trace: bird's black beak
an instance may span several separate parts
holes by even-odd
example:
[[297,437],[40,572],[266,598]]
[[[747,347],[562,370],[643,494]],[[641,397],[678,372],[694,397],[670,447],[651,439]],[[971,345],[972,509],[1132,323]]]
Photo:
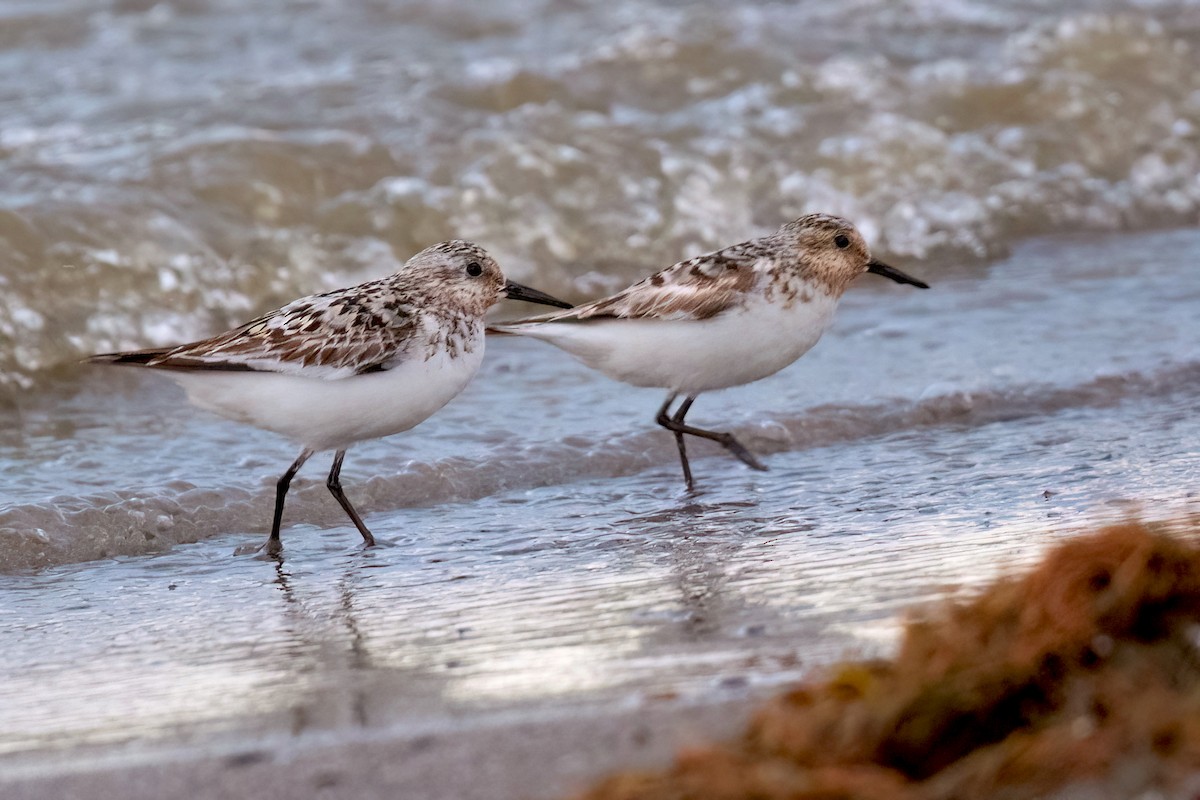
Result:
[[929,285],[924,282],[909,275],[891,266],[877,260],[873,260],[868,263],[867,271],[890,279],[898,283],[912,285],[921,289],[928,289]]
[[504,292],[507,299],[518,300],[561,308],[568,309],[574,306],[542,292],[516,283],[508,279],[505,285]]

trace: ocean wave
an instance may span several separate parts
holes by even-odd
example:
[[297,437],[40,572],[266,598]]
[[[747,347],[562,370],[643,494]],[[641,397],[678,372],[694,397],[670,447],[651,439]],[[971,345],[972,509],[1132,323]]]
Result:
[[[1019,14],[1000,3],[864,3],[845,8],[805,2],[729,9],[722,5],[606,3],[602,11],[510,1],[459,25],[448,11],[417,2],[395,9],[247,8],[197,2],[184,14],[168,4],[128,4],[81,19],[64,5],[22,21],[22,35],[0,45],[13,66],[0,81],[6,124],[0,131],[0,338],[0,392],[17,393],[89,352],[178,342],[223,329],[294,297],[386,273],[431,241],[454,236],[475,239],[492,249],[513,276],[577,300],[617,288],[659,266],[752,235],[813,209],[848,215],[885,256],[935,275],[943,264],[995,257],[1021,238],[1053,231],[1147,228],[1196,222],[1200,215],[1200,64],[1187,5],[1163,2],[1120,13],[1089,13],[1090,2],[1024,4]],[[285,37],[253,39],[242,52],[204,49],[235,31],[269,29],[286,17],[308,49]],[[46,48],[58,27],[72,33]],[[181,39],[184,28],[211,35]]]

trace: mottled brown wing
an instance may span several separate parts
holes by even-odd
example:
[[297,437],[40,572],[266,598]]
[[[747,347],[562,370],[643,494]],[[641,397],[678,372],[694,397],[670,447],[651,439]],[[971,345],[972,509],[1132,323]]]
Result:
[[414,308],[386,301],[378,295],[344,292],[333,292],[300,299],[235,329],[204,340],[162,350],[149,350],[93,356],[90,361],[140,365],[154,368],[184,370],[264,371],[333,379],[386,369],[402,361],[419,323]]
[[758,241],[750,241],[675,264],[614,295],[566,310],[520,321],[584,321],[610,318],[629,319],[704,320],[740,305],[748,292],[754,288],[763,272],[771,266],[769,249]]

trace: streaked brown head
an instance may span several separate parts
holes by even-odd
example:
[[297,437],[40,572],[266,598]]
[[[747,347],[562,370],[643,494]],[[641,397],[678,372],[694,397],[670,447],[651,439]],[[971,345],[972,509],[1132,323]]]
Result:
[[810,214],[786,224],[775,235],[794,248],[798,255],[798,267],[806,277],[826,286],[832,293],[840,295],[855,278],[866,272],[878,274],[896,281],[925,289],[927,284],[873,258],[863,237],[853,224],[842,218],[825,214]]
[[433,245],[412,256],[398,275],[429,299],[452,311],[481,318],[495,303],[507,298],[564,308],[572,306],[537,290],[522,286],[506,279],[496,261],[479,245],[463,240],[450,240]]

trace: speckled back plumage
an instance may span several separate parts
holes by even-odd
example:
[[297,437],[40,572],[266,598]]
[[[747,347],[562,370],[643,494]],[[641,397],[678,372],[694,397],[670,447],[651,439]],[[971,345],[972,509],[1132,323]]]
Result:
[[[417,254],[393,275],[351,287],[301,298],[230,331],[202,340],[174,347],[96,356],[93,360],[178,370],[264,371],[333,379],[388,369],[406,358],[429,358],[441,347],[452,353],[473,351],[482,335],[482,317],[501,294],[505,282],[498,266],[485,250],[471,242],[452,240],[431,246]],[[464,264],[479,263],[483,273],[477,278],[465,278]]]
[[[870,255],[865,243],[851,222],[825,214],[811,214],[789,223],[767,237],[746,241],[672,265],[616,294],[564,311],[551,313],[516,322],[564,322],[609,319],[703,320],[743,307],[758,289],[769,300],[780,294],[785,304],[809,301],[814,290],[840,296],[851,281],[865,270]],[[850,247],[840,249],[832,242],[840,233],[850,239]]]

